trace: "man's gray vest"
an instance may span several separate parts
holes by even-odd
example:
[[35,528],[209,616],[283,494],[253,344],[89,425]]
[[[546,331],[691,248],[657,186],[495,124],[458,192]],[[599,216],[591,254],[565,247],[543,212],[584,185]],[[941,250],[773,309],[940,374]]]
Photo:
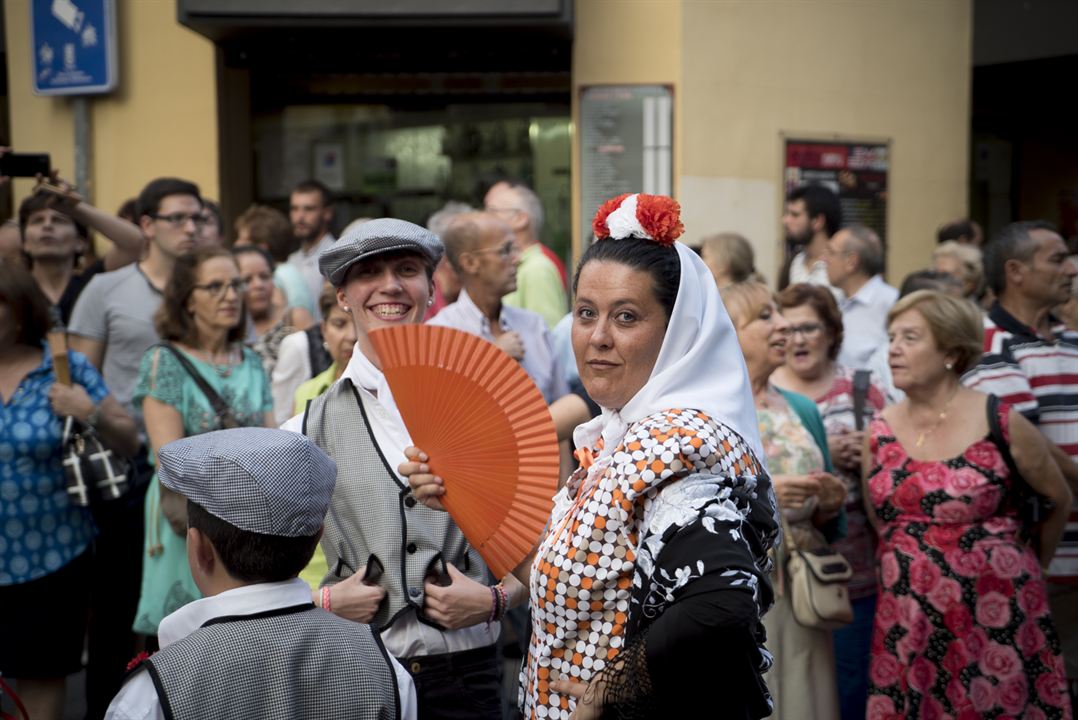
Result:
[[[321,543],[330,569],[322,584],[339,582],[376,558],[385,569],[378,583],[387,593],[372,623],[383,631],[404,611],[423,608],[425,578],[445,573],[445,564],[450,564],[475,581],[487,584],[488,572],[484,562],[446,512],[433,510],[416,501],[409,488],[390,468],[373,437],[361,398],[350,380],[343,379],[310,403],[304,417],[303,432],[337,462],[338,476]],[[421,621],[437,626],[420,614]]]
[[396,677],[379,635],[368,625],[357,624],[306,604],[247,616],[215,618],[188,636],[161,649],[141,665],[151,675],[165,717],[171,720],[230,718],[354,718],[364,720],[392,720],[401,718]]

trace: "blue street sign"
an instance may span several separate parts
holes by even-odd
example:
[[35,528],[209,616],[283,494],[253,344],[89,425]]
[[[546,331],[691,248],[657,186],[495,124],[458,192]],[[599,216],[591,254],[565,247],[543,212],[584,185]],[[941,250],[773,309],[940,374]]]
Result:
[[106,93],[115,88],[117,81],[115,14],[114,0],[31,0],[30,12],[33,79],[34,93],[38,95],[77,95]]

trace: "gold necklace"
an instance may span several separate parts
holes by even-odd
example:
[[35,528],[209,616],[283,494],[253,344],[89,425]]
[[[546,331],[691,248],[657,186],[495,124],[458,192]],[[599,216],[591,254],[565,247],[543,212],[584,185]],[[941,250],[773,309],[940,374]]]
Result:
[[927,435],[934,432],[947,417],[948,412],[957,394],[959,388],[957,385],[951,396],[945,404],[943,408],[939,413],[937,420],[933,423],[931,427],[921,432],[918,436],[915,442],[915,446],[920,448],[923,444]]

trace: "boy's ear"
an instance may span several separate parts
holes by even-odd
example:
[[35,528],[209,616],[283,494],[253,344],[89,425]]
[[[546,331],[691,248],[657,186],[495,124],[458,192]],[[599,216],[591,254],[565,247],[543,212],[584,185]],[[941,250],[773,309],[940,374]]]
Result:
[[207,576],[211,575],[219,562],[215,549],[209,539],[199,529],[189,527],[187,531],[187,545],[188,559],[192,572],[195,576],[202,575]]

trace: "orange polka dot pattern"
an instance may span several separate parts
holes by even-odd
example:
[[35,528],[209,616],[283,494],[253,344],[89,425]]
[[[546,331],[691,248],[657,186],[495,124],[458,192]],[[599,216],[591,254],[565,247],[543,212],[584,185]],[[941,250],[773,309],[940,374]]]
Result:
[[630,426],[619,447],[587,469],[577,470],[555,498],[548,533],[539,547],[532,568],[530,586],[533,631],[527,664],[520,675],[524,715],[530,718],[568,718],[573,708],[569,698],[549,690],[549,681],[567,677],[586,684],[622,649],[634,581],[636,549],[647,508],[665,485],[689,474],[705,472],[740,476],[762,472],[742,438],[701,412],[675,409],[656,413]]

